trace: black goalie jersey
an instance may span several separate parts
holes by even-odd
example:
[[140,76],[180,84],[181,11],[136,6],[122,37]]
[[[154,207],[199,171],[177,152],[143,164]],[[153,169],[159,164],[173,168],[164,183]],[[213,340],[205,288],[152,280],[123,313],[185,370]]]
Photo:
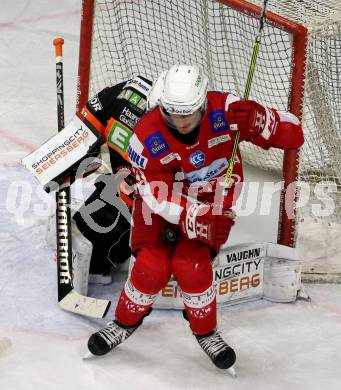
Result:
[[[138,122],[146,111],[147,103],[147,97],[151,89],[152,82],[140,76],[132,79],[104,89],[90,99],[79,115],[86,124],[97,129],[102,136],[103,144],[107,143],[109,151],[112,171],[116,173],[121,167],[131,167],[128,157],[128,147],[130,139]],[[74,219],[80,231],[93,244],[90,266],[90,274],[102,274],[112,264],[123,263],[130,255],[129,239],[130,233],[130,223],[122,214],[117,221],[119,210],[110,202],[104,202],[101,209],[91,213],[92,221],[109,231],[105,233],[100,233],[90,227],[81,215],[87,212],[85,208],[97,199],[103,200],[101,194],[105,186],[102,181],[95,183],[96,189],[85,202],[81,209],[74,214]],[[133,193],[125,191],[121,186],[126,181],[122,181],[120,188],[120,197],[130,209],[133,201]],[[99,153],[99,149],[95,153]]]
[[152,82],[141,76],[137,76],[132,79],[104,89],[89,100],[85,107],[82,110],[80,115],[85,122],[88,122],[99,131],[103,139],[103,143],[107,143],[110,155],[111,166],[114,173],[119,167],[126,166],[130,166],[127,152],[130,138],[134,130],[136,125],[146,110],[147,104],[147,97],[151,89]]

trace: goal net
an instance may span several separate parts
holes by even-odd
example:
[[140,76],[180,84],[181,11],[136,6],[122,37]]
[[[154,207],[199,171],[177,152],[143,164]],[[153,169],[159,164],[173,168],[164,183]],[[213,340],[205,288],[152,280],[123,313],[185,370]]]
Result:
[[[280,110],[289,110],[302,119],[306,141],[300,153],[300,165],[297,151],[284,152],[273,149],[265,152],[260,148],[246,143],[241,145],[244,161],[259,168],[283,173],[284,181],[283,203],[280,215],[279,242],[288,245],[293,245],[296,237],[309,248],[319,230],[329,229],[328,236],[337,251],[341,246],[341,212],[341,89],[340,65],[341,39],[341,7],[338,0],[330,0],[327,6],[324,1],[302,0],[269,1],[267,18],[250,94],[250,98]],[[224,0],[220,1],[202,0],[155,0],[83,0],[83,7],[80,48],[78,108],[84,105],[88,97],[106,86],[119,82],[138,74],[154,79],[163,71],[175,63],[196,63],[208,74],[211,89],[228,91],[243,97],[255,37],[258,27],[262,1]],[[299,178],[298,190],[298,226],[290,210],[284,211],[284,191]],[[333,263],[331,273],[341,278],[341,267]],[[315,268],[318,263],[313,262],[308,267]],[[294,195],[291,202],[294,210],[295,200]]]

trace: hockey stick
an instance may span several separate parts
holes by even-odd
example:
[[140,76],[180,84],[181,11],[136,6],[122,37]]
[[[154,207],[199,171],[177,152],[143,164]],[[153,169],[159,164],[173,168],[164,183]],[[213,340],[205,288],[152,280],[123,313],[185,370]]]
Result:
[[[265,18],[266,16],[266,11],[268,0],[264,0],[263,5],[261,16],[259,20],[259,29],[255,39],[249,70],[248,74],[247,81],[244,93],[243,100],[247,100],[249,97],[250,91],[255,69],[257,59],[261,43],[261,36],[263,31]],[[225,194],[232,183],[232,175],[239,143],[240,136],[240,132],[237,130],[235,137],[231,157],[229,163],[224,182],[224,188]]]
[[[106,314],[110,306],[111,302],[107,300],[97,299],[84,296],[75,291],[73,287],[71,272],[72,266],[72,240],[71,233],[70,184],[68,181],[61,185],[56,195],[56,217],[57,249],[58,303],[62,309],[83,315],[98,318],[103,318]],[[63,67],[62,46],[64,42],[63,38],[56,38],[53,42],[55,47],[56,67],[57,105],[58,129],[59,133],[64,127],[64,104],[63,81]]]

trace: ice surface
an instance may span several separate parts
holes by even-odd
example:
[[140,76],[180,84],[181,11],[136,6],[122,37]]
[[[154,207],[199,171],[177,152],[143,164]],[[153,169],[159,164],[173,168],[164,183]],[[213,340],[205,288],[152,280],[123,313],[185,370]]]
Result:
[[[232,378],[225,372],[215,368],[198,346],[180,312],[155,310],[136,333],[113,353],[106,357],[83,361],[88,336],[108,321],[82,317],[60,310],[57,304],[56,273],[53,250],[46,245],[47,218],[54,212],[54,198],[39,190],[34,181],[22,167],[13,164],[52,135],[56,128],[55,67],[52,40],[58,35],[64,36],[65,90],[66,120],[70,119],[74,111],[79,30],[80,2],[61,0],[57,2],[20,0],[16,1],[2,0],[0,17],[1,41],[0,68],[1,81],[0,152],[0,300],[0,338],[9,337],[13,345],[0,353],[0,387],[8,390],[99,389],[234,389],[275,390],[280,389],[339,390],[341,386],[339,377],[341,341],[341,285],[307,285],[312,302],[300,301],[294,304],[277,304],[261,301],[219,309],[219,326],[228,342],[236,349],[238,378]],[[270,236],[275,242],[277,220],[272,212],[260,220],[256,214],[240,218],[230,242],[248,241]],[[117,273],[113,285],[90,290],[90,295],[112,299],[113,305],[107,317],[111,318],[125,275]],[[271,181],[271,177],[267,173],[262,179]],[[249,177],[254,177],[255,172],[248,169]],[[258,200],[256,210],[262,211]]]

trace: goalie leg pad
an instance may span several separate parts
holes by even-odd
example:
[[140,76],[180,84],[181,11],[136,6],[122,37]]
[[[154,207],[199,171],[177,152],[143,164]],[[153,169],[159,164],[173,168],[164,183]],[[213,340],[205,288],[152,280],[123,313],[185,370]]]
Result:
[[286,303],[295,301],[301,288],[301,276],[302,262],[300,251],[296,248],[292,248],[277,244],[269,243],[267,249],[267,253],[264,265],[264,298],[274,302],[281,302]]
[[[93,245],[93,251],[90,264],[90,273],[98,274],[105,272],[113,265],[124,263],[129,258],[131,253],[129,244],[130,224],[119,212],[113,205],[107,203],[101,208],[90,215],[94,223],[104,227],[115,225],[112,230],[106,233],[102,233],[98,232],[86,223],[82,217],[82,210],[76,212],[73,218],[76,222],[79,229],[83,234]],[[96,189],[85,202],[85,207],[100,198],[103,187],[101,182],[96,185]]]
[[93,247],[90,241],[85,238],[79,230],[75,222],[72,220],[72,249],[73,255],[72,264],[73,284],[74,288],[79,294],[83,295],[87,295],[88,290],[89,272],[89,268],[91,255]]

